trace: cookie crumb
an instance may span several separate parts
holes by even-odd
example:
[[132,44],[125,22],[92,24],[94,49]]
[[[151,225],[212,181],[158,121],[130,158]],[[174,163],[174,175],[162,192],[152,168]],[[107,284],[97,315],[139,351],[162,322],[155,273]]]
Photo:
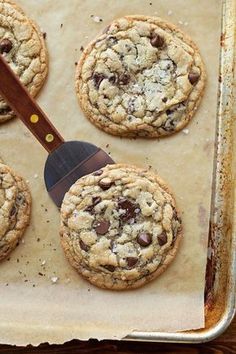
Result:
[[57,283],[57,282],[59,278],[57,276],[53,276],[52,278],[51,276],[51,281],[53,284]]
[[173,12],[171,11],[173,10],[169,10],[167,14],[169,16],[171,16]]
[[24,244],[25,242],[24,238],[23,240],[22,238],[21,243]]
[[188,26],[188,22],[184,22],[184,26]]
[[188,133],[189,135],[189,129],[183,129],[182,132],[187,135]]
[[43,260],[41,263],[42,267],[43,266],[46,264],[46,260]]
[[37,179],[38,178],[38,174],[34,174],[34,178]]
[[181,25],[183,25],[183,21],[179,20],[178,23]]
[[65,282],[67,284],[71,282],[71,279],[69,278],[67,278]]

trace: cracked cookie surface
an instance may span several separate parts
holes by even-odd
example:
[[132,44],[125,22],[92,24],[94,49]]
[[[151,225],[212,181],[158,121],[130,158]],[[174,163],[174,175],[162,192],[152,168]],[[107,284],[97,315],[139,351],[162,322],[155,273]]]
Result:
[[[23,11],[13,2],[9,0],[0,0],[0,52],[5,58],[22,82],[27,88],[32,96],[35,97],[43,85],[47,75],[48,65],[47,51],[44,41],[43,35],[37,27],[31,20],[27,18]],[[5,101],[0,96],[0,123],[1,123],[14,117],[14,113]]]
[[65,196],[61,209],[61,242],[66,255],[72,266],[85,278],[93,284],[99,287],[108,289],[121,290],[140,287],[155,278],[162,273],[175,256],[182,235],[181,222],[173,197],[164,183],[159,177],[145,170],[122,164],[109,165],[102,169],[80,179],[73,185]]
[[29,223],[31,206],[31,198],[29,190],[26,184],[22,178],[16,175],[14,171],[4,164],[0,163],[0,261],[7,257],[12,250],[16,247],[24,232]]
[[175,26],[158,18],[142,16],[126,16],[115,21],[96,39],[85,49],[78,64],[76,74],[76,90],[81,107],[87,117],[99,128],[111,134],[127,137],[145,137],[149,138],[160,137],[172,134],[183,128],[190,120],[198,106],[204,89],[205,77],[204,66],[198,50],[192,40]]

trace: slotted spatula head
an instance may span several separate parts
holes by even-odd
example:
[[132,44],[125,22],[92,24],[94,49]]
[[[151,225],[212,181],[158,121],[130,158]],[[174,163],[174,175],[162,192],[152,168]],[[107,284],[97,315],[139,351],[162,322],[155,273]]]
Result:
[[33,99],[0,54],[0,93],[27,127],[31,131],[41,144],[49,153],[45,166],[44,173],[45,182],[47,190],[53,200],[59,208],[64,196],[74,182],[81,177],[114,162],[106,152],[92,144],[85,142],[77,141],[65,142],[63,138],[52,124],[44,113]]
[[100,169],[108,164],[115,163],[108,154],[101,149],[94,145],[86,142],[76,141],[72,141],[70,142],[66,142],[61,145],[49,155],[46,161],[44,172],[44,178],[47,190],[49,194],[57,206],[60,207],[65,194],[76,181],[83,176]]

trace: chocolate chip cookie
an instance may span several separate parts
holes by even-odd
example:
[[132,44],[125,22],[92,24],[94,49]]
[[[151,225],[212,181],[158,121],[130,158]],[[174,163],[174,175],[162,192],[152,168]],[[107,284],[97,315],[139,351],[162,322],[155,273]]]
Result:
[[[43,35],[37,27],[24,13],[16,4],[9,0],[0,0],[0,54],[2,54],[10,65],[13,70],[19,77],[22,82],[27,88],[32,96],[35,97],[41,88],[47,76],[48,65],[47,52],[44,41]],[[14,113],[4,100],[0,96],[0,123],[1,123],[14,117]]]
[[26,228],[28,225],[30,217],[31,202],[31,198],[29,190],[26,184],[22,178],[16,175],[14,171],[4,164],[0,162],[0,261],[7,257],[11,251],[15,248],[22,237]]
[[140,287],[155,278],[162,273],[175,256],[182,235],[180,218],[177,211],[174,199],[166,186],[159,177],[145,170],[131,166],[119,164],[105,166],[106,167],[80,179],[73,185],[65,196],[61,209],[61,242],[66,255],[70,263],[85,278],[93,284],[99,287],[108,289],[121,290]]
[[205,81],[205,69],[197,47],[190,38],[175,26],[159,18],[143,16],[126,16],[115,21],[96,39],[85,49],[78,64],[76,74],[76,90],[81,107],[87,117],[98,127],[111,134],[126,137],[141,137],[152,138],[161,137],[175,133],[184,127],[189,121],[198,107],[203,93]]

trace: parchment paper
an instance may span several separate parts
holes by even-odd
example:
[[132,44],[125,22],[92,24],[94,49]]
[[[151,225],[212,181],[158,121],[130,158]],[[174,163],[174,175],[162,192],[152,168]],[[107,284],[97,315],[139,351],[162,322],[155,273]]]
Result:
[[[43,169],[47,154],[26,129],[20,121],[16,119],[0,127],[0,154],[5,162],[11,166],[28,181],[33,197],[32,219],[23,241],[7,261],[0,264],[0,342],[24,345],[30,343],[35,345],[41,342],[61,343],[74,338],[86,339],[91,338],[121,338],[135,330],[148,331],[177,331],[204,327],[204,285],[213,160],[213,150],[215,131],[219,52],[220,22],[220,0],[214,0],[150,0],[114,1],[96,0],[19,0],[18,2],[31,18],[35,19],[47,36],[47,42],[50,55],[50,75],[38,101],[67,140],[79,139],[92,142],[108,151],[116,161],[134,164],[145,167],[151,165],[170,186],[174,192],[179,207],[182,211],[184,230],[184,237],[177,258],[165,273],[155,281],[139,290],[122,292],[115,292],[100,290],[90,285],[79,276],[68,264],[61,249],[58,235],[59,225],[59,213],[44,188]],[[82,114],[77,103],[74,87],[75,63],[80,55],[80,47],[85,45],[111,21],[115,18],[127,14],[157,15],[177,24],[192,36],[199,47],[207,68],[208,82],[205,94],[200,108],[187,129],[171,137],[160,140],[131,140],[112,137],[95,128]],[[90,15],[99,16],[104,20],[97,24]],[[53,285],[51,277],[58,277],[58,281]]]

